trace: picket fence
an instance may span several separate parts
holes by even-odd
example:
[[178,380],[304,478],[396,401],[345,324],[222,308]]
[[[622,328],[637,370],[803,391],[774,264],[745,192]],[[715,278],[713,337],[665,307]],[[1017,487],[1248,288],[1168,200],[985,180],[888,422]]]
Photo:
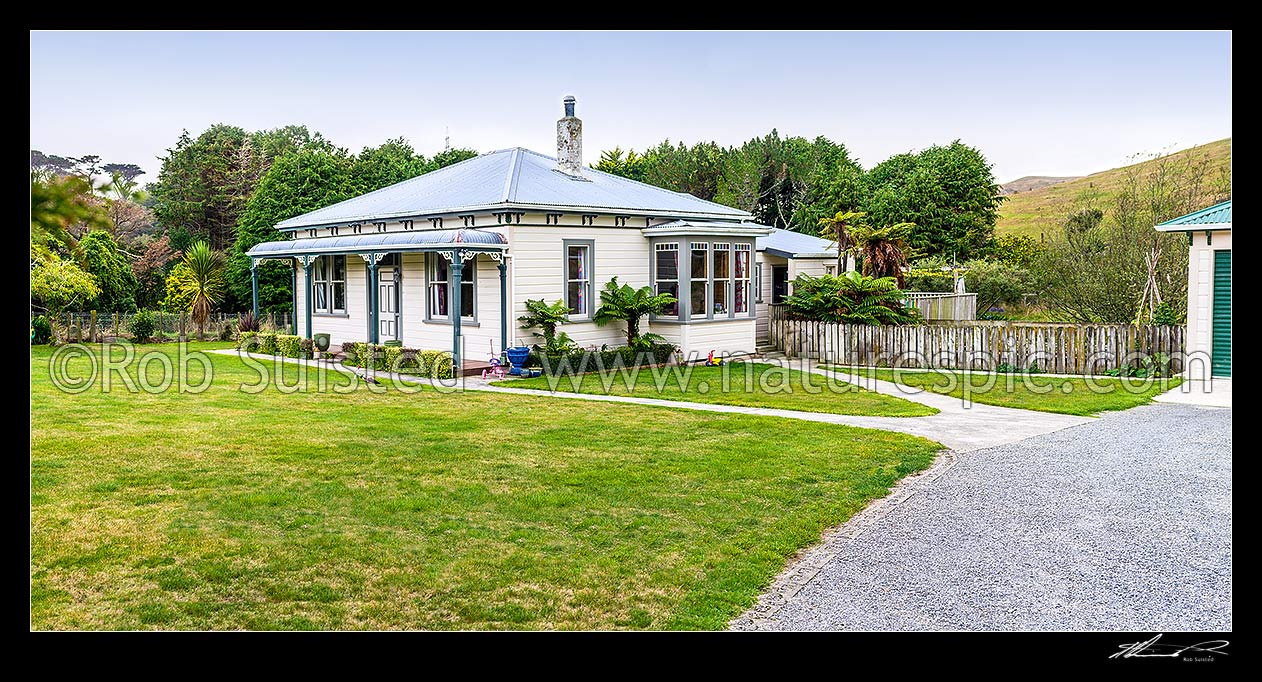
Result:
[[1127,365],[1140,365],[1147,356],[1160,352],[1170,355],[1172,373],[1184,370],[1185,327],[1169,325],[1091,325],[1008,322],[976,322],[897,326],[854,325],[789,319],[782,303],[769,306],[768,342],[788,356],[844,365],[992,370],[1003,364],[1023,370],[1035,365],[1043,372],[1074,374],[1098,374]]

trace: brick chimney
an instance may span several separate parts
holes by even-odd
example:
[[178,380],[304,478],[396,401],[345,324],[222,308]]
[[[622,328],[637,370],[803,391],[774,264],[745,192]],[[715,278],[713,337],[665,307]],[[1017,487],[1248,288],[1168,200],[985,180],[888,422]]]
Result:
[[582,121],[575,116],[576,98],[572,95],[567,95],[563,100],[565,116],[557,121],[557,169],[572,176],[582,176]]

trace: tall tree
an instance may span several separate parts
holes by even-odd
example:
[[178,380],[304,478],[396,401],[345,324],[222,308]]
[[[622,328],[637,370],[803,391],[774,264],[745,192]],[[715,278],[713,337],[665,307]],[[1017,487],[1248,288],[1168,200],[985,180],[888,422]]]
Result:
[[157,180],[152,186],[155,216],[160,224],[171,231],[182,230],[195,238],[205,238],[215,248],[223,248],[231,244],[238,219],[252,188],[249,184],[257,170],[254,166],[262,161],[249,151],[247,133],[238,126],[216,124],[194,139],[185,131],[163,159]]
[[982,254],[992,237],[1002,198],[993,175],[991,165],[979,151],[956,140],[946,147],[934,146],[915,154],[899,154],[872,168],[865,178],[869,193],[865,206],[870,221],[877,226],[886,226],[904,222],[916,223],[911,235],[910,244],[927,255],[954,255],[961,260]]
[[76,234],[81,231],[110,227],[109,218],[100,200],[93,194],[91,185],[85,179],[71,175],[31,180],[31,254],[33,259],[50,253],[78,258]]
[[848,256],[854,245],[850,230],[861,222],[866,214],[862,212],[848,211],[838,211],[833,215],[817,219],[820,230],[820,234],[833,240],[837,247],[838,253],[838,273],[845,273],[848,269]]
[[646,160],[643,156],[638,155],[633,149],[625,152],[620,147],[616,147],[612,150],[602,151],[600,159],[593,167],[597,170],[638,181],[644,181]]
[[134,297],[137,283],[130,263],[119,251],[113,236],[104,230],[93,230],[80,239],[78,245],[81,252],[86,271],[93,275],[99,288],[99,294],[90,300],[84,301],[85,306],[94,310],[128,312],[135,308]]
[[198,338],[202,337],[210,316],[216,306],[222,302],[225,292],[222,254],[211,249],[205,241],[198,241],[192,245],[168,277],[166,306],[173,310],[189,312],[198,329]]
[[165,280],[171,265],[183,255],[174,249],[168,236],[163,235],[147,242],[139,255],[133,260],[132,267],[137,282],[135,301],[137,307],[143,309],[152,309],[157,307],[165,297]]
[[111,176],[117,176],[128,182],[133,182],[141,175],[145,173],[137,164],[126,164],[110,163],[102,166],[101,170],[105,173]]
[[[249,307],[252,296],[248,250],[259,243],[286,238],[273,226],[280,221],[342,201],[358,193],[354,175],[354,160],[341,149],[335,151],[305,150],[284,156],[274,162],[251,197],[241,218],[236,240],[228,258],[227,275],[229,296],[225,305],[238,310]],[[292,286],[290,270],[286,263],[268,261],[259,266],[259,297],[261,311],[289,311],[292,299]]]
[[881,227],[877,227],[860,223],[850,228],[850,235],[861,257],[861,271],[863,275],[879,278],[892,277],[900,289],[905,286],[904,268],[906,268],[911,250],[908,241],[915,226],[910,223],[902,223]]
[[364,193],[394,184],[419,175],[429,170],[429,163],[424,156],[416,153],[412,147],[403,137],[391,139],[376,147],[366,148],[355,158],[352,173],[355,194]]

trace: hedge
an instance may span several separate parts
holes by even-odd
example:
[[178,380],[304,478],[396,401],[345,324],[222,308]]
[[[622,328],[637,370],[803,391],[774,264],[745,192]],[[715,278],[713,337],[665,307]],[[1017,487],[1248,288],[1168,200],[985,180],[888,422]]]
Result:
[[247,331],[237,334],[237,348],[256,353],[295,358],[310,359],[313,355],[314,346],[312,340],[299,336]]
[[314,345],[312,340],[295,335],[279,335],[276,337],[277,349],[277,354],[286,357],[295,358],[310,359],[313,353]]
[[[539,359],[539,363],[544,373],[552,375],[590,372],[618,367],[633,367],[668,363],[676,348],[672,343],[658,343],[653,345],[650,351],[637,351],[627,346],[597,351],[587,350],[577,350],[564,355],[546,355]],[[533,364],[528,361],[527,365]]]
[[392,346],[372,345],[365,342],[349,342],[342,345],[345,358],[342,364],[357,367],[367,367],[371,364],[372,368],[379,371],[386,371],[442,379],[449,379],[453,377],[452,356],[448,351],[424,350]]

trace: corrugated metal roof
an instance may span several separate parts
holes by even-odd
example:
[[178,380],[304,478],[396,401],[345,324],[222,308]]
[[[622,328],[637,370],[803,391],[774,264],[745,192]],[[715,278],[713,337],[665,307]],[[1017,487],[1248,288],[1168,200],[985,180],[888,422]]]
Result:
[[261,243],[250,249],[246,254],[254,258],[285,257],[322,252],[350,253],[359,252],[368,252],[385,248],[394,251],[423,250],[427,247],[464,245],[499,247],[500,251],[506,244],[504,237],[497,233],[474,229],[454,229],[450,230],[422,230],[395,232],[378,232],[363,234],[276,241]]
[[1228,225],[1228,230],[1232,220],[1232,201],[1228,200],[1204,209],[1161,223],[1155,227],[1159,230],[1168,231],[1178,231],[1178,228],[1212,225]]
[[756,249],[770,251],[779,255],[791,257],[837,257],[837,251],[834,242],[815,236],[774,227],[774,232],[766,237],[758,237],[756,241]]
[[696,234],[700,235],[711,234],[724,234],[759,237],[771,233],[775,228],[749,222],[725,221],[676,220],[641,229],[642,235],[651,236],[674,234]]
[[314,211],[277,223],[279,230],[336,225],[499,208],[534,208],[626,212],[672,217],[749,218],[749,213],[694,197],[584,167],[581,179],[556,170],[556,159],[522,148],[512,148],[492,152]]

